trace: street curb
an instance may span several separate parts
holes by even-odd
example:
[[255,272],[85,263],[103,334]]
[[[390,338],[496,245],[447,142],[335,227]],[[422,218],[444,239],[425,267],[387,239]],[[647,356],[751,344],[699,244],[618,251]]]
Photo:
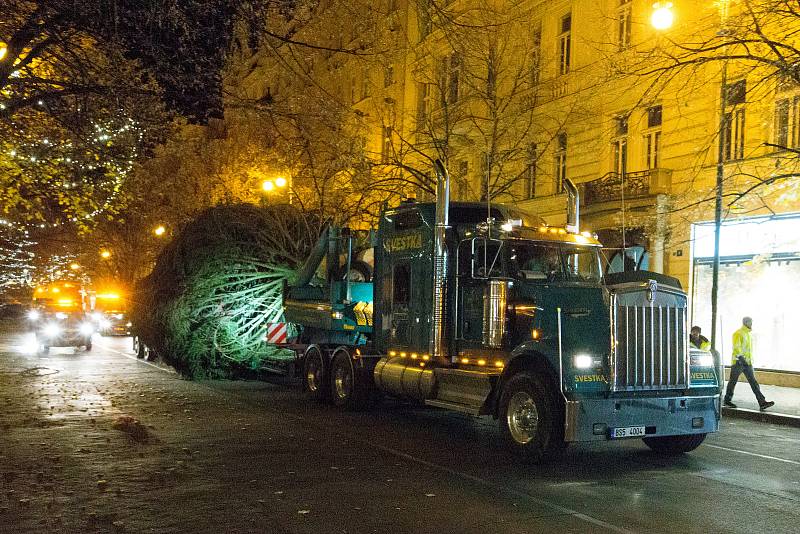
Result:
[[776,413],[765,412],[741,408],[732,408],[722,407],[722,415],[728,417],[775,424],[795,427],[800,428],[800,416]]

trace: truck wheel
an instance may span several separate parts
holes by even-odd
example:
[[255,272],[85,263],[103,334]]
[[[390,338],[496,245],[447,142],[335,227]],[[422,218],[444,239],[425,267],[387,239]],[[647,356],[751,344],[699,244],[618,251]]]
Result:
[[90,339],[88,339],[85,344],[85,350],[88,352],[92,350],[92,340]]
[[676,455],[692,451],[701,445],[706,437],[705,433],[701,434],[697,434],[674,436],[652,437],[647,437],[643,438],[644,443],[652,450],[659,453],[669,455]]
[[355,366],[349,350],[345,347],[338,347],[334,353],[331,366],[331,397],[335,405],[346,410],[357,410],[369,408],[372,403],[372,388],[369,374],[366,369]]
[[312,399],[320,403],[327,403],[330,399],[329,374],[328,363],[321,350],[318,346],[313,345],[306,350],[303,367],[304,389]]
[[140,355],[140,344],[138,336],[133,336],[132,339],[132,349],[135,354],[136,354],[137,358],[142,358],[143,356],[144,355]]
[[563,428],[554,392],[547,382],[538,377],[527,372],[523,372],[510,377],[501,394],[499,416],[500,431],[509,449],[526,460],[535,463],[543,462],[555,456],[564,449]]

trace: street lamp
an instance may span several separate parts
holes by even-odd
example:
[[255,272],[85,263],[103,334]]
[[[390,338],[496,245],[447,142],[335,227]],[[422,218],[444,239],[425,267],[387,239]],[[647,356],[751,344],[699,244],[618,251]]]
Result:
[[[718,134],[718,154],[716,170],[714,226],[714,253],[712,273],[711,302],[711,348],[716,350],[717,328],[719,272],[720,262],[720,239],[722,219],[722,206],[724,171],[726,133],[727,127],[726,112],[727,59],[723,57],[721,77]],[[663,3],[658,2],[653,5],[651,23],[655,29],[662,30],[670,28],[674,20],[672,12],[672,3],[668,2]],[[725,26],[728,9],[728,0],[720,0],[718,4],[721,18],[720,27],[717,35],[722,39],[726,34]],[[724,55],[726,49],[724,44],[720,49]]]
[[671,2],[657,2],[653,4],[653,11],[651,17],[651,25],[658,30],[665,30],[671,27],[674,21],[674,17],[672,9],[673,5]]
[[272,180],[267,180],[262,183],[262,187],[264,191],[270,192],[274,190],[275,186],[275,185]]
[[105,249],[101,249],[100,254],[101,258],[105,259],[109,259],[111,257],[111,253],[109,250]]
[[288,182],[287,182],[286,178],[282,177],[277,177],[275,180],[275,185],[280,188],[282,188],[286,186]]
[[159,237],[165,234],[166,230],[164,226],[162,225],[158,225],[153,231],[154,234]]

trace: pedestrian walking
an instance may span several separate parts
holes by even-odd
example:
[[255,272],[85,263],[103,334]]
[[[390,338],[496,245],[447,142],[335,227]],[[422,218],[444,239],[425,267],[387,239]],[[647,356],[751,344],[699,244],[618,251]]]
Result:
[[773,401],[767,401],[761,391],[753,371],[752,362],[752,339],[751,335],[752,325],[752,318],[745,316],[742,320],[742,327],[733,334],[733,349],[730,376],[724,399],[724,406],[736,409],[736,405],[731,402],[736,384],[741,373],[744,373],[757,400],[761,411],[765,410],[775,404]]
[[691,345],[698,349],[706,351],[710,351],[710,342],[706,337],[701,335],[701,328],[695,325],[691,327],[690,334],[690,341]]

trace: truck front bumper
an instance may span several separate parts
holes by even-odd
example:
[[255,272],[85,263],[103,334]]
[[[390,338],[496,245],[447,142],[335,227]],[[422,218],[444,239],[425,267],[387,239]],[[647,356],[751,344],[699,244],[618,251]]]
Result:
[[629,427],[646,427],[646,437],[696,434],[716,432],[719,427],[720,410],[719,395],[711,396],[685,396],[650,398],[624,398],[567,400],[566,405],[565,439],[570,442],[611,440],[611,429]]

